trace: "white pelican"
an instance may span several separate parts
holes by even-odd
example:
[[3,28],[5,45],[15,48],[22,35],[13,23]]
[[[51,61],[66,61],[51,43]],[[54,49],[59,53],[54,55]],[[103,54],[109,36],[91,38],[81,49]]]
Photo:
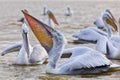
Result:
[[[106,27],[106,29],[108,33],[109,34],[107,34],[102,31],[99,32],[92,29],[87,29],[89,30],[85,29],[81,30],[78,35],[78,33],[75,34],[77,35],[74,35],[74,37],[79,36],[79,40],[80,39],[88,41],[93,41],[91,40],[96,41],[97,41],[96,46],[96,50],[97,50],[103,53],[104,54],[106,54],[109,58],[116,59],[120,59],[119,55],[120,55],[117,50],[114,49],[119,48],[120,44],[115,41],[111,39],[112,34],[112,30],[111,29],[108,25],[108,24],[112,25],[113,28],[117,31],[119,31],[115,29],[117,29],[117,26],[114,22],[110,15],[106,14],[104,14],[103,17],[103,21]],[[110,56],[113,55],[115,56]]]
[[[107,14],[104,16],[103,17],[103,21],[105,25],[108,35],[108,37],[107,35],[108,40],[106,40],[106,55],[108,58],[115,59],[120,59],[120,49],[119,51],[120,45],[120,40],[119,42],[120,38],[120,37],[112,36],[112,31],[111,27],[106,23],[110,22],[111,19],[114,24],[115,22],[116,24],[115,19],[111,18],[111,16]],[[113,28],[118,29],[116,31],[120,30],[119,29],[119,27],[115,24],[117,26],[113,26]],[[100,51],[102,46],[100,47],[98,46],[101,46],[97,44],[98,47],[97,50]],[[103,44],[101,43],[103,42],[99,43],[99,44]],[[109,21],[108,19],[109,17]],[[101,39],[101,41],[102,41],[102,40]]]
[[[107,30],[108,35],[108,39],[106,47],[107,46],[106,50],[107,48],[106,52],[107,50],[106,54],[107,52],[107,57],[113,59],[120,59],[120,52],[119,48],[120,48],[120,43],[118,43],[118,42],[113,40],[112,38],[111,40],[112,34],[112,30],[108,24],[105,22],[111,22],[109,20],[111,20],[113,20],[110,16],[106,14],[103,18],[103,21]],[[112,27],[116,29],[119,27],[115,26],[114,26]],[[115,45],[113,44],[119,45],[118,47],[114,46]],[[116,22],[114,21],[112,22],[114,23]],[[110,19],[108,20],[107,18],[108,18]],[[115,30],[117,31],[119,30]],[[116,25],[117,24],[115,24],[115,25]],[[117,28],[115,28],[115,27],[116,27]],[[114,44],[113,43],[114,41]]]
[[43,8],[43,14],[44,16],[47,15],[47,8],[46,4]]
[[45,22],[45,24],[47,24],[49,26],[54,28],[56,26],[54,25],[59,25],[59,24],[56,18],[51,10],[47,10],[47,13],[48,17]]
[[73,15],[73,11],[71,10],[69,6],[68,6],[66,10],[65,11],[65,16],[72,16]]
[[[79,32],[74,34],[73,37],[77,38],[79,40],[76,40],[80,42],[81,40],[83,43],[84,39],[86,43],[86,41],[89,42],[87,41],[92,42],[90,41],[95,42],[96,42],[100,39],[102,38],[98,36],[100,35],[97,36],[97,34],[100,34],[102,36],[106,36],[106,38],[109,34],[101,30],[97,29],[93,27],[93,28],[88,28],[84,30],[82,30]],[[111,40],[113,41],[113,45],[116,47],[120,47],[119,44],[120,46],[120,37],[118,36],[113,36],[112,34]],[[110,14],[110,10],[109,13],[109,15],[107,11],[108,11],[107,9],[106,11],[107,13],[104,13],[103,18],[105,14],[107,14],[111,17],[114,23],[116,23],[115,19],[111,13]],[[114,27],[113,30],[118,31],[119,29],[120,28],[116,25],[118,24],[115,25],[118,27]],[[96,38],[91,37],[93,36],[94,34]],[[112,26],[110,22],[108,22],[111,26]],[[102,23],[104,23],[103,20],[102,18]],[[104,26],[105,28],[105,23]],[[93,31],[91,30],[93,29]],[[90,30],[89,31],[89,29],[90,29]],[[107,28],[107,30],[108,30],[108,29]],[[96,32],[95,33],[95,31],[96,31]],[[107,36],[107,34],[108,34],[108,35]]]
[[46,51],[39,43],[39,45],[35,45],[33,48],[29,43],[29,41],[27,35],[28,31],[28,27],[27,27],[26,23],[23,23],[22,29],[22,33],[23,41],[22,46],[21,43],[17,44],[14,45],[8,48],[7,48],[1,52],[1,54],[2,56],[8,53],[8,52],[20,49],[20,50],[14,63],[14,64],[21,65],[36,64],[41,64],[45,62],[47,60],[48,56],[47,52]]
[[[79,40],[74,40],[74,42],[86,42],[84,43],[89,42],[96,43],[98,41],[98,37],[100,39],[98,36],[94,36],[97,37],[95,38],[91,36],[90,38],[90,35],[94,34],[93,35],[96,33],[97,35],[98,33],[102,35],[103,36],[108,36],[106,32],[101,30],[102,29],[106,28],[105,27],[105,25],[103,21],[102,17],[97,19],[96,20],[94,23],[97,27],[98,28],[94,27],[89,27],[85,29],[87,30],[81,30],[81,31],[74,34],[73,37],[74,37]],[[111,16],[114,22],[115,20],[115,19],[112,14],[109,10],[110,9],[106,9],[103,15],[101,16],[104,16],[104,14],[107,14]],[[112,26],[110,22],[109,24]],[[115,29],[113,28],[113,30],[117,30]],[[95,31],[97,32],[93,32],[94,31]],[[84,35],[86,36],[81,36]],[[90,30],[89,31],[89,29],[90,29]],[[89,35],[89,33],[90,33],[90,34]],[[92,40],[92,38],[93,38],[93,39]]]
[[112,68],[120,67],[119,65],[115,65],[102,54],[96,51],[91,49],[91,51],[89,51],[83,54],[71,57],[65,62],[60,66],[58,67],[56,67],[56,64],[58,60],[61,56],[62,51],[64,47],[64,39],[63,35],[62,35],[57,31],[50,27],[49,27],[40,21],[39,21],[27,13],[23,11],[22,11],[32,30],[35,35],[41,44],[48,52],[49,57],[48,59],[48,63],[46,71],[46,73],[55,74],[88,74],[93,73],[91,74],[103,72],[107,71]]
[[[119,48],[120,46],[120,21],[118,21],[118,25],[116,20],[110,11],[109,9],[106,9],[107,14],[108,14],[116,25],[117,26],[116,29],[112,29],[114,30],[117,32],[119,32],[119,35],[112,35],[111,33],[111,36],[110,37],[113,44],[116,48]],[[108,33],[108,36],[111,32],[112,34],[112,32],[110,28],[109,31],[110,29],[110,33]],[[106,27],[105,23],[103,21],[104,25],[103,27]],[[112,28],[113,28],[112,26],[111,29]],[[108,30],[107,28],[106,30]],[[111,23],[110,22],[110,24],[111,24]],[[114,28],[115,28],[116,27],[114,27]]]
[[[102,17],[99,18],[97,18],[94,22],[94,24],[98,27],[96,28],[102,29],[106,28],[105,27]],[[114,17],[109,9],[106,9],[104,13],[103,12],[102,16],[105,14],[108,14],[112,17],[113,21],[117,22],[116,21]]]

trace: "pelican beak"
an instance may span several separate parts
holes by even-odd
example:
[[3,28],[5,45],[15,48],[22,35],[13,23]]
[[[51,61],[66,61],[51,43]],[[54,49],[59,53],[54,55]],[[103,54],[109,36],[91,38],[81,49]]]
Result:
[[23,10],[22,11],[31,29],[38,40],[43,47],[49,52],[49,51],[52,47],[53,46],[52,33],[53,29],[47,26],[47,25],[40,21],[35,18],[27,13]]
[[48,16],[56,25],[60,25],[59,24],[53,13],[51,11],[49,13],[48,11]]
[[23,30],[23,33],[22,33],[24,41],[24,46],[28,56],[28,58],[30,54],[29,53],[29,45],[28,41],[27,32]]
[[111,17],[109,16],[108,20],[107,18],[106,21],[109,25],[110,25],[113,30],[118,32],[118,28],[117,25]]
[[108,12],[111,16],[114,22],[117,22],[113,15],[109,9],[107,9],[106,12]]

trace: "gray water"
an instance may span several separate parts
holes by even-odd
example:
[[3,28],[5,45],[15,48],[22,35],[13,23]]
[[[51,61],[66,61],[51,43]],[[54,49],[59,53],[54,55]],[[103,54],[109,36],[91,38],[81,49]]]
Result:
[[[111,9],[117,20],[119,18],[120,12],[120,1],[116,0],[112,1],[106,1],[102,0],[102,1],[89,0],[85,1],[75,0],[32,0],[3,0],[5,1],[0,0],[0,50],[4,49],[6,47],[15,43],[21,42],[22,38],[21,35],[21,26],[22,24],[17,22],[17,20],[21,18],[23,15],[21,12],[22,9],[28,9],[31,15],[32,15],[38,18],[38,19],[42,19],[44,21],[47,17],[42,15],[43,13],[43,6],[46,5],[53,11],[58,20],[60,24],[60,26],[58,27],[56,27],[56,29],[61,31],[61,34],[62,32],[70,43],[72,40],[72,34],[73,34],[81,29],[85,28],[89,26],[94,26],[93,23],[94,20],[98,17],[100,17],[102,12],[107,8]],[[93,75],[54,75],[46,74],[45,72],[45,68],[46,64],[41,65],[29,66],[16,66],[11,64],[14,62],[14,61],[18,52],[13,52],[15,53],[10,53],[4,56],[0,56],[0,80],[81,80],[97,80],[95,79],[103,80],[107,80],[105,79],[112,80],[120,80],[120,71],[118,70],[114,71],[110,71],[106,73],[99,74]],[[65,17],[64,14],[65,10],[67,5],[69,5],[74,12],[74,15],[71,17]],[[68,43],[66,46],[66,48],[70,47],[79,46],[89,46],[87,47],[95,48],[95,45],[93,44],[78,44]],[[30,43],[33,45],[38,43],[38,42],[31,31],[30,30],[29,35]],[[60,60],[58,64],[59,64],[65,61],[67,59],[64,59]],[[120,62],[119,60],[115,60],[112,62],[120,64]]]

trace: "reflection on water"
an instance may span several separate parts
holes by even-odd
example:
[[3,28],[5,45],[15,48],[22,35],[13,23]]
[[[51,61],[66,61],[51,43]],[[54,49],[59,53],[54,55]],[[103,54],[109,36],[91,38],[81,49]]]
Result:
[[[115,16],[117,17],[120,13],[120,11],[118,10],[120,6],[118,1],[103,1],[99,2],[95,1],[83,1],[75,0],[66,1],[62,0],[58,1],[54,0],[27,0],[29,1],[23,0],[15,1],[17,0],[6,0],[4,1],[0,1],[0,26],[0,50],[11,44],[21,42],[22,37],[21,36],[21,26],[22,24],[17,22],[17,20],[21,18],[23,16],[21,12],[21,9],[28,8],[26,9],[30,10],[30,13],[39,19],[45,20],[46,18],[47,17],[42,15],[43,7],[45,4],[52,9],[61,25],[58,27],[56,27],[56,29],[61,31],[61,33],[63,33],[69,42],[71,42],[72,38],[72,34],[78,31],[83,28],[90,26],[93,26],[93,22],[97,17],[101,15],[101,11],[102,13],[109,5],[109,9],[110,7],[114,13]],[[18,52],[13,52],[15,53],[10,53],[4,56],[0,56],[0,79],[3,80],[69,80],[80,80],[81,77],[82,79],[82,80],[86,79],[93,80],[99,79],[100,80],[112,79],[113,80],[119,80],[120,78],[120,70],[112,71],[110,71],[106,73],[90,75],[54,75],[46,74],[45,71],[46,64],[41,65],[27,66],[20,66],[12,65],[16,57]],[[69,5],[74,11],[74,15],[71,17],[66,18],[64,15],[64,11],[65,11],[67,5]],[[76,44],[70,43],[66,45],[66,47],[82,46],[86,46],[90,47],[95,48],[95,45],[93,44]],[[37,43],[39,43],[38,42],[31,31],[30,30],[29,35],[30,43],[33,45]],[[115,60],[112,62],[120,64],[120,62],[119,60]],[[58,65],[66,60],[67,59],[63,59],[61,60],[60,60]]]

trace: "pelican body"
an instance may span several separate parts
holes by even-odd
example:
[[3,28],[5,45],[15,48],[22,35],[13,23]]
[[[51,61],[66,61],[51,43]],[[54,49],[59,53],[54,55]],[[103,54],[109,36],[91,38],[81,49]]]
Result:
[[[39,42],[43,44],[41,44],[46,50],[46,48],[48,49],[49,47],[48,56],[48,62],[47,66],[46,73],[53,74],[92,74],[104,72],[108,71],[110,69],[120,67],[119,65],[117,65],[113,66],[113,63],[105,57],[106,56],[97,51],[87,48],[86,47],[86,51],[87,49],[88,51],[83,54],[82,53],[80,54],[75,55],[70,57],[68,60],[63,63],[58,67],[56,67],[56,64],[59,58],[61,57],[63,49],[64,49],[65,40],[63,35],[59,32],[50,27],[49,27],[41,22],[42,21],[39,21],[35,18],[24,11],[22,11],[32,30],[34,26],[34,30],[36,31],[38,30],[35,30],[36,27],[42,30],[40,32],[45,36],[49,36],[49,37],[42,39],[38,38]],[[53,44],[52,44],[49,42],[42,43],[47,39],[51,40]],[[37,24],[35,23],[39,24],[39,26],[33,25],[31,25],[32,23]],[[81,51],[81,50],[84,51],[83,49],[85,49],[85,48],[78,49]],[[35,35],[37,37],[39,34],[36,35],[37,34],[33,32]],[[44,36],[42,35],[40,35],[42,36]],[[49,39],[50,38],[52,39]]]
[[65,16],[72,16],[73,14],[73,13],[70,8],[71,7],[67,7],[67,8],[65,12]]
[[22,33],[23,43],[16,44],[9,47],[3,50],[1,53],[2,56],[8,53],[9,52],[11,52],[15,50],[20,50],[14,63],[14,64],[21,65],[37,64],[42,64],[47,61],[48,56],[46,51],[40,44],[36,45],[33,47],[29,44],[29,41],[27,35],[28,31],[28,27],[27,27],[26,23],[23,23],[22,28]]

